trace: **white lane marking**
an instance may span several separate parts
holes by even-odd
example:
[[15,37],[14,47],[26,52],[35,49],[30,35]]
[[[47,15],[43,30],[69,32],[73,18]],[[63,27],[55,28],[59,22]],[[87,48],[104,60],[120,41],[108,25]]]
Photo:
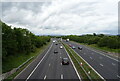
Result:
[[61,58],[61,57],[60,56],[60,58]]
[[34,69],[30,74],[25,81],[27,81],[35,71],[37,68],[41,63],[50,50],[53,45],[53,43],[52,43],[46,54],[44,56]]
[[49,64],[49,68],[50,66],[52,64]]
[[60,52],[60,54],[61,54],[61,53]]
[[62,66],[62,63],[61,64]]
[[61,74],[61,79],[63,79],[63,74]]
[[44,80],[48,77],[45,75],[44,78]]
[[115,59],[109,56],[102,53],[96,51],[87,47],[84,48],[86,48],[97,53],[99,53],[99,54],[107,57],[118,62],[120,62],[118,59]]
[[[34,60],[22,70],[14,79],[15,79],[23,72],[33,63],[36,59]],[[38,58],[40,56],[38,55],[36,58]]]
[[75,71],[80,81],[82,81],[82,80],[74,64],[67,51],[65,47],[64,46],[65,52],[66,50],[67,55],[69,58]]
[[89,62],[85,61],[77,52],[73,50],[80,58],[82,58],[82,60],[84,60],[93,70],[105,81],[106,81],[94,68],[89,64],[87,63]]
[[119,79],[120,77],[119,75],[118,75],[117,76]]
[[95,53],[90,53],[93,55]]
[[113,63],[111,64],[114,66],[117,64]]
[[100,66],[103,66],[103,64],[100,64]]
[[90,59],[93,59],[91,56]]

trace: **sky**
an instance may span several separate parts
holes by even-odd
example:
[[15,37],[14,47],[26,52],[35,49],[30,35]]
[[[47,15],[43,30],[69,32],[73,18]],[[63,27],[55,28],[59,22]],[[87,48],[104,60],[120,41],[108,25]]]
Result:
[[0,19],[4,22],[13,27],[17,27],[24,28],[28,29],[28,30],[37,35],[75,35],[90,34],[95,33],[99,34],[101,33],[106,34],[110,34],[114,35],[118,34],[118,4],[119,0],[2,0],[2,6],[1,4],[2,11],[2,15],[0,15]]

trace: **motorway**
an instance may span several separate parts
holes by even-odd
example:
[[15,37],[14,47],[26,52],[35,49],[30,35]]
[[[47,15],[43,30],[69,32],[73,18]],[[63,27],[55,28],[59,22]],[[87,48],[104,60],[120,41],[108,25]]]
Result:
[[[62,58],[66,57],[69,58],[67,54],[67,53],[64,48],[60,49],[60,46],[61,44],[56,45],[56,41],[55,43],[51,42],[51,45],[40,55],[31,63],[20,73],[17,75],[13,81],[15,81],[19,79],[24,79],[25,81],[41,79],[45,80],[46,79],[77,79],[75,80],[79,81],[79,75],[77,75],[77,72],[73,66],[73,63],[72,65],[70,58],[69,60],[70,64],[68,65],[62,65]],[[56,50],[59,52],[55,54],[54,51],[54,50]]]
[[[77,48],[73,50],[80,55],[87,63],[88,61],[88,65],[89,63],[101,76],[107,80],[118,80],[119,79],[120,81],[120,77],[118,73],[119,72],[120,74],[120,70],[118,70],[118,66],[119,68],[118,64],[120,64],[119,62],[113,59],[107,57],[103,55],[101,55],[101,53],[94,51],[96,50],[91,49],[86,46],[78,44],[79,43],[72,42],[68,41],[70,42],[65,42],[65,41],[63,42],[67,44],[71,44],[71,45],[76,47]],[[82,47],[83,49],[81,52],[78,48],[78,46]]]

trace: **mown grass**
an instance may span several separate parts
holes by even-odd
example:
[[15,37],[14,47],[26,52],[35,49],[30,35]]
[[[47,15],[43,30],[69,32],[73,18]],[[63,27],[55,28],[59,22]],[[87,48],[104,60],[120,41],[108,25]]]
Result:
[[[23,63],[30,58],[34,56],[34,59],[46,49],[46,47],[49,47],[47,46],[51,43],[50,42],[48,43],[42,47],[40,48],[36,48],[36,51],[33,53],[27,54],[29,55],[22,54],[18,56],[11,56],[4,62],[3,67],[4,67],[3,72],[7,72],[13,69],[13,68],[17,68],[19,66]],[[21,68],[18,70],[20,71],[18,71],[12,75],[7,78],[8,79],[12,79],[22,70],[30,63],[34,60],[32,58],[30,61]]]
[[[92,68],[80,57],[71,48],[64,44],[64,45],[67,51],[67,50],[71,58],[72,58],[73,61],[74,62],[75,66],[77,69],[79,73],[82,76],[82,79],[87,79],[88,80],[89,79],[88,76],[85,74],[85,72],[82,70],[82,68],[80,67],[80,64],[78,64],[78,62],[76,61],[76,59],[80,62],[82,62],[83,65],[82,66],[85,69],[86,72],[90,71],[90,74],[89,75],[93,81],[94,80],[94,81],[103,81],[98,74],[94,72],[94,70],[92,70]],[[69,51],[69,50],[71,50]],[[70,51],[72,51],[70,52]],[[72,52],[72,54],[71,53]],[[73,56],[74,55],[74,57]],[[74,57],[76,57],[74,58]],[[77,58],[75,59],[75,58]],[[69,50],[68,49],[69,49]],[[73,55],[72,55],[73,54]],[[77,63],[76,62],[77,62]]]

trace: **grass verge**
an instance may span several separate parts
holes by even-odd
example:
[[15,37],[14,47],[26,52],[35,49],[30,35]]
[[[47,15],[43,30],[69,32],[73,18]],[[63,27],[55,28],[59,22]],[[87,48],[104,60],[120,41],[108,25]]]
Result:
[[[5,64],[10,66],[8,68],[11,68],[11,66],[15,68],[16,68],[28,59],[34,56],[34,58],[32,59],[18,70],[18,71],[13,74],[3,81],[12,81],[10,80],[14,79],[14,77],[18,74],[29,64],[40,54],[42,54],[43,51],[47,48],[50,43],[51,42],[48,43],[42,47],[41,48],[37,48],[35,52],[33,53],[28,54],[30,55],[26,55],[22,54],[21,56],[13,57],[15,58],[11,57],[7,60],[9,62]],[[11,64],[12,65],[10,65],[10,64]],[[13,65],[15,66],[12,66]]]
[[108,52],[115,53],[120,53],[120,49],[113,49],[106,47],[100,47],[96,44],[91,44],[89,45],[84,43],[80,43],[81,45],[85,45],[93,48],[99,50]]
[[[81,76],[82,79],[87,80],[89,79],[85,72],[83,71],[83,69],[80,67],[80,64],[76,61],[76,59],[81,63],[82,62],[83,65],[82,66],[85,69],[86,72],[90,71],[89,77],[90,76],[91,80],[94,80],[94,81],[103,81],[101,78],[81,57],[80,57],[73,51],[73,49],[70,48],[69,46],[66,45],[66,44],[63,44],[67,51],[68,52],[74,64],[75,64],[75,66],[78,72]],[[69,51],[69,50],[71,50]],[[72,51],[70,52],[70,51]],[[73,56],[73,55],[75,55]],[[74,57],[76,57],[74,58]],[[77,58],[75,59],[75,58]],[[71,54],[72,53],[72,54]]]

